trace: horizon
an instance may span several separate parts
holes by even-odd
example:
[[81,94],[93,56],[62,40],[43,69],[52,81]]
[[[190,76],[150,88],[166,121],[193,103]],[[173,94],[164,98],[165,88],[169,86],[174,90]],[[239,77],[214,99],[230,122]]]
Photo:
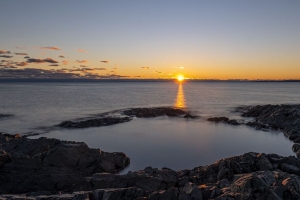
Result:
[[0,79],[105,79],[154,79],[176,79],[180,74],[188,80],[242,80],[253,81],[257,80],[272,81],[300,80],[300,28],[297,23],[300,18],[300,1],[241,1],[234,0],[209,2],[187,1],[153,1],[149,2],[131,1],[122,2],[91,1],[87,3],[79,1],[52,1],[50,2],[5,0],[1,2],[0,17],[2,27],[0,31]]

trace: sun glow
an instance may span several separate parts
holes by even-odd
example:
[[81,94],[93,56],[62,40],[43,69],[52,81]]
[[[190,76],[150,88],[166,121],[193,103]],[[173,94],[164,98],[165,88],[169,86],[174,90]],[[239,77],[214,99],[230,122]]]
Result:
[[177,75],[177,80],[180,82],[184,80],[185,79],[183,75]]

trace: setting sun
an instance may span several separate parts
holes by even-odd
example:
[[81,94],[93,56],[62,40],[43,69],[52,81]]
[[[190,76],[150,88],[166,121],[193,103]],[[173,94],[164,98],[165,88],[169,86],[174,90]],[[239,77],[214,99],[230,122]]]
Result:
[[182,81],[185,79],[183,75],[177,75],[177,80],[181,82]]

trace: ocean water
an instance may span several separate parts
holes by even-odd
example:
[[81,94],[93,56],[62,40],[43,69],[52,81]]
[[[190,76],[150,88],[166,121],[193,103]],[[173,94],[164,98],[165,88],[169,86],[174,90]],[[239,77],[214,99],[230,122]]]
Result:
[[[131,165],[121,173],[142,169],[148,166],[159,167],[168,167],[176,170],[195,167],[212,163],[221,158],[242,154],[251,151],[255,152],[274,153],[286,156],[295,154],[291,151],[292,143],[279,132],[263,132],[244,126],[234,126],[207,122],[205,118],[219,116],[227,116],[233,119],[241,118],[238,113],[232,112],[236,106],[264,104],[292,104],[299,103],[300,95],[299,91],[300,83],[294,82],[186,82],[182,83],[172,82],[105,82],[83,83],[37,82],[39,83],[0,83],[0,114],[10,114],[14,116],[0,119],[0,132],[5,132],[13,134],[40,133],[42,134],[31,138],[45,137],[86,142],[91,147],[113,152],[120,151],[126,153],[131,159]],[[140,119],[136,118],[129,122],[105,127],[71,130],[53,127],[61,121],[92,117],[105,112],[110,112],[133,107],[157,107],[160,106],[173,106],[185,108],[193,114],[202,116],[198,119],[192,119],[161,117],[146,119]]]

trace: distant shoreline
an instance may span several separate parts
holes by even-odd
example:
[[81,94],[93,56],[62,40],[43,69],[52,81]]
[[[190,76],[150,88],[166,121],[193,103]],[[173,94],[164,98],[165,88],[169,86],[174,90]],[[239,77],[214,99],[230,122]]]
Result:
[[[78,79],[0,79],[0,83],[6,83],[25,82],[174,82],[177,80],[175,79],[82,79],[76,78]],[[300,82],[300,80],[240,80],[236,79],[232,80],[231,79],[227,80],[204,79],[187,79],[189,80],[185,80],[185,82]]]

